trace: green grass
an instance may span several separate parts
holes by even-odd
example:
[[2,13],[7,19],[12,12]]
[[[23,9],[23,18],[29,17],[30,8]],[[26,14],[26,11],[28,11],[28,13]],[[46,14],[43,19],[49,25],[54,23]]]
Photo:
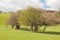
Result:
[[7,19],[10,15],[11,14],[6,13],[8,14],[0,14],[0,25],[4,25],[5,24]]
[[[58,27],[51,27],[47,28],[45,33],[38,33],[32,32],[25,30],[26,31],[22,30],[17,30],[13,28],[13,29],[10,27],[0,26],[0,40],[60,40],[60,32],[59,34],[60,30],[59,27],[60,29],[59,25]],[[25,25],[24,27],[20,26],[24,29]]]
[[60,25],[57,25],[53,27],[53,26],[48,27],[44,33],[42,32],[41,32],[44,26],[42,26],[41,30],[40,28],[38,33],[32,32],[29,31],[29,27],[27,26],[21,26],[21,30],[16,30],[14,27],[12,30],[11,26],[5,27],[5,25],[4,25],[6,20],[10,14],[0,14],[0,40],[60,40]]

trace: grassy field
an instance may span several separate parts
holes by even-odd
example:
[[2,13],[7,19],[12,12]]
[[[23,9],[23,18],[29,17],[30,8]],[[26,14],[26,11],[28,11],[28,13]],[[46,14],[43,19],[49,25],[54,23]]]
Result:
[[6,23],[6,19],[11,15],[7,13],[8,14],[0,14],[0,25],[4,25]]
[[0,40],[60,40],[60,25],[57,25],[53,27],[53,26],[48,27],[45,32],[46,33],[41,32],[43,27],[41,29],[40,28],[38,33],[32,32],[29,31],[29,27],[27,26],[21,26],[21,30],[16,30],[14,27],[12,30],[11,26],[5,27],[4,23],[5,25],[5,21],[9,15],[10,14],[0,14]]

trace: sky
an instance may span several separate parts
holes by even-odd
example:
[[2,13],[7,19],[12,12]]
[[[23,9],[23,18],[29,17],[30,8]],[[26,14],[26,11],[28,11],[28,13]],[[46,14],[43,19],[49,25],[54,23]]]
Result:
[[42,8],[48,10],[60,10],[60,3],[59,5],[60,0],[0,0],[0,10],[5,11],[15,11],[26,8],[27,6],[31,6],[39,8]]

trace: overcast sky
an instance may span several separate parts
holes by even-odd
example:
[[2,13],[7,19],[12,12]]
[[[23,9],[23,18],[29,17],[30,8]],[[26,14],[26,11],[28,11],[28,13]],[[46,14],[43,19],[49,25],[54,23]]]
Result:
[[60,0],[0,0],[0,10],[5,11],[17,11],[18,10],[26,7],[29,6],[37,7],[38,9],[38,7],[41,8],[49,10],[59,10],[60,8]]

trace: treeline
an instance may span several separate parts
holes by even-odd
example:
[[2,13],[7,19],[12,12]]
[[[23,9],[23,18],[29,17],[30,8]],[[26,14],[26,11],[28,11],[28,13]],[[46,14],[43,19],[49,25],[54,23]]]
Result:
[[11,14],[9,18],[7,20],[6,24],[8,24],[12,25],[12,29],[13,28],[15,24],[17,30],[18,29],[20,28],[20,25],[28,26],[32,27],[31,28],[32,33],[34,31],[35,32],[39,31],[37,30],[44,25],[45,26],[43,30],[43,33],[48,26],[60,24],[60,12],[55,13],[55,12],[52,13],[48,12],[44,13],[40,11],[40,9],[32,7],[28,7],[28,8],[21,10],[18,11]]

